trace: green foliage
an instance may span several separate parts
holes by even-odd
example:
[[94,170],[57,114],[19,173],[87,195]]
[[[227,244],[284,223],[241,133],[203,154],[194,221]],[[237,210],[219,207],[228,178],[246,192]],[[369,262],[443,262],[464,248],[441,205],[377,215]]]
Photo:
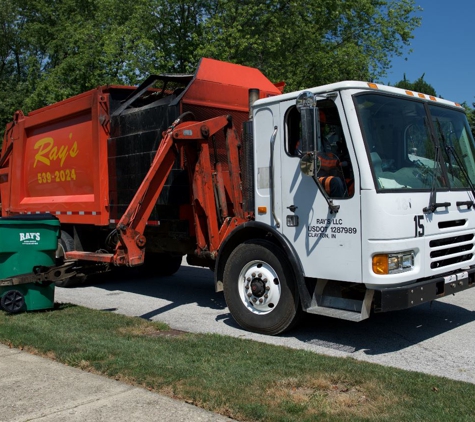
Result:
[[473,135],[475,138],[475,103],[472,103],[472,107],[465,103],[461,104],[465,109],[465,110],[468,120]]
[[407,81],[405,74],[403,79],[395,84],[396,87],[430,95],[437,96],[435,89],[428,83],[424,79],[425,73],[414,82]]
[[205,56],[257,67],[273,81],[286,80],[288,91],[348,79],[375,79],[384,75],[390,64],[391,56],[400,55],[412,37],[412,32],[420,23],[414,0],[309,0],[305,2],[270,0],[261,1],[245,0],[33,0],[25,2],[1,0],[0,21],[0,131],[17,109],[32,110],[104,84],[136,84],[152,73],[172,72],[189,73],[194,70],[199,59]]
[[140,1],[122,0],[55,0],[34,0],[27,3],[23,12],[27,16],[25,28],[31,46],[36,52],[36,67],[38,72],[29,75],[33,90],[26,102],[27,109],[34,108],[60,100],[103,84],[135,84],[154,68],[161,55],[160,51],[154,49],[144,22],[150,8],[147,0]]
[[361,0],[336,1],[332,0],[311,0],[304,2],[284,2],[277,0],[268,0],[264,2],[224,0],[217,3],[204,22],[203,41],[197,51],[197,56],[208,56],[260,68],[272,80],[285,80],[289,91],[349,79],[370,80],[382,77],[390,66],[390,58],[395,55],[401,55],[403,46],[408,44],[412,36],[412,32],[420,23],[420,19],[414,16],[415,9],[413,0],[393,1]]

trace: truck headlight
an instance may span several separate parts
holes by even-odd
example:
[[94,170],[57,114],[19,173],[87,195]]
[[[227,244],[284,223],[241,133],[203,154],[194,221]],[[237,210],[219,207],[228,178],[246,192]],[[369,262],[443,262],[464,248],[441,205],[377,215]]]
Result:
[[373,256],[372,263],[373,272],[376,274],[393,274],[400,273],[412,270],[414,266],[414,251],[406,251],[404,252],[395,253],[387,254],[378,254]]

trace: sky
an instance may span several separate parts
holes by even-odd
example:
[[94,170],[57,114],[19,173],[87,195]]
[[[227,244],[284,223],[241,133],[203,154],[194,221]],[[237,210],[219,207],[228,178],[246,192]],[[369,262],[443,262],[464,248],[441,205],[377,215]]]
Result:
[[[405,74],[408,81],[413,82],[424,74],[424,80],[434,88],[438,96],[453,101],[461,103],[465,101],[471,106],[475,101],[475,0],[415,0],[416,4],[422,7],[423,11],[416,14],[422,18],[421,26],[413,32],[414,38],[410,41],[411,45],[406,49],[405,54],[392,60],[392,68],[387,72],[387,76],[382,78],[382,82],[389,83],[393,85],[402,80]],[[414,51],[408,54],[409,48]]]

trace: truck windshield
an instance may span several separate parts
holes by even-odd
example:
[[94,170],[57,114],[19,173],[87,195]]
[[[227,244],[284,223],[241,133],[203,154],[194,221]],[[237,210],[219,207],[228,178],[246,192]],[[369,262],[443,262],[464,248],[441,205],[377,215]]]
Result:
[[475,167],[474,158],[474,143],[468,122],[464,114],[456,110],[433,106],[430,106],[429,109],[437,136],[443,152],[443,157],[448,175],[448,183],[453,188],[467,188],[470,182],[474,182]]
[[369,155],[376,187],[379,191],[394,190],[468,189],[475,180],[475,152],[474,143],[465,114],[461,111],[431,103],[427,108],[423,102],[381,94],[369,93],[355,96],[354,99],[366,147]]

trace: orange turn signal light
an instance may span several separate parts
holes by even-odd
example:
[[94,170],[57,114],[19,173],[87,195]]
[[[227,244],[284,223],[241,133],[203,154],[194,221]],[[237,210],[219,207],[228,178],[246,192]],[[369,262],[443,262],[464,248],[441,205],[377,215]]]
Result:
[[374,255],[372,259],[372,268],[374,273],[377,274],[389,274],[388,255],[386,254],[380,254],[378,255]]

